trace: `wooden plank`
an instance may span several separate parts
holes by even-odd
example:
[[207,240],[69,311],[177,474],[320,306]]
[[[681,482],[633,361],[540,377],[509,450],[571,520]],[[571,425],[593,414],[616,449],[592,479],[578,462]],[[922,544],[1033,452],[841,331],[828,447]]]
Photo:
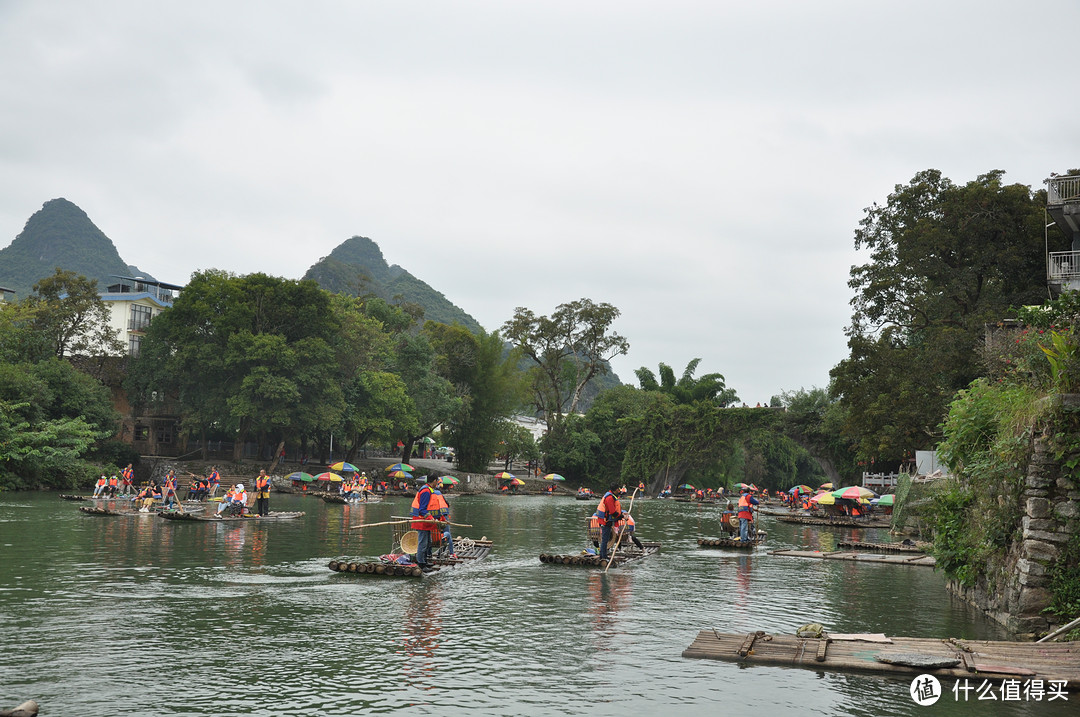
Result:
[[[931,669],[881,662],[876,657],[882,650],[856,640],[804,640],[794,636],[753,633],[725,634],[703,629],[681,656],[693,659],[711,659],[735,662],[809,667],[817,670],[858,671],[905,677],[929,671],[940,677],[968,677],[975,672],[992,680],[1021,677],[1034,677],[1068,683],[1066,689],[1080,690],[1080,642],[1054,644],[1056,649],[1047,651],[1033,649],[1035,643],[985,642],[898,637],[885,638],[893,643],[884,650],[891,653],[921,655],[956,666]],[[1040,643],[1040,648],[1051,643]]]

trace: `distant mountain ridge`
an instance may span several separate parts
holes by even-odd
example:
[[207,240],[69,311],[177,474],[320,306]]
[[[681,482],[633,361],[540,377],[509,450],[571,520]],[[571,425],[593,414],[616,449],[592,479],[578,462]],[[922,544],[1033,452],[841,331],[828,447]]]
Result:
[[398,265],[388,265],[378,244],[366,237],[354,236],[334,249],[328,256],[321,259],[306,272],[303,278],[314,280],[323,288],[334,293],[343,293],[355,296],[372,294],[392,303],[397,299],[418,304],[426,310],[424,318],[447,324],[458,323],[474,332],[483,328],[474,318],[451,302],[442,294]]
[[59,198],[48,201],[30,217],[21,233],[6,247],[0,250],[0,286],[16,291],[15,299],[20,300],[32,294],[32,286],[43,278],[53,275],[57,267],[96,279],[100,290],[116,282],[115,276],[150,276],[123,261],[111,240],[95,225],[81,208],[66,199]]
[[[0,250],[0,287],[13,290],[17,301],[31,295],[33,285],[43,278],[53,275],[57,267],[97,280],[99,291],[116,282],[115,276],[142,276],[153,279],[152,275],[126,263],[120,256],[114,244],[77,205],[63,198],[48,201],[28,219],[24,228],[10,245]],[[370,239],[354,235],[309,268],[303,278],[315,280],[325,290],[353,295],[373,294],[390,302],[400,299],[423,306],[426,319],[449,324],[458,323],[475,332],[482,328],[478,322],[439,292],[398,265],[388,265],[378,245]]]

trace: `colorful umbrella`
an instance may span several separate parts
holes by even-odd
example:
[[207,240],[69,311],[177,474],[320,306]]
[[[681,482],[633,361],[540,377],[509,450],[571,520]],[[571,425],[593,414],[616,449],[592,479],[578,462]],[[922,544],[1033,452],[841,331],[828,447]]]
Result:
[[809,486],[801,484],[791,488],[788,492],[791,493],[810,493],[814,490]]
[[331,472],[325,472],[315,476],[314,479],[317,481],[326,481],[341,482],[343,478],[339,475]]
[[387,477],[394,478],[412,478],[411,473],[401,470],[394,470],[389,473]]
[[832,491],[832,495],[837,498],[860,500],[858,499],[869,499],[877,496],[875,493],[867,488],[856,486],[852,486]]
[[826,482],[828,483],[821,484],[819,487],[820,490],[831,490],[835,487],[834,486],[832,482]]
[[509,486],[510,485],[514,486],[525,485],[524,481],[520,479],[515,477],[516,478],[512,478],[509,482]]
[[879,506],[894,506],[895,494],[886,494],[877,499],[870,502],[875,502]]
[[389,466],[387,466],[385,470],[389,472],[394,471],[410,471],[414,470],[413,466],[403,463],[396,463]]
[[694,486],[690,484],[684,484],[677,486],[678,489],[695,490]]
[[505,471],[501,471],[503,472],[498,473],[494,476],[496,479],[503,480],[510,480],[515,479],[515,476],[511,473]]
[[832,493],[827,492],[823,492],[813,496],[810,500],[810,502],[822,505],[831,505],[835,504],[836,498]]
[[286,476],[286,480],[293,481],[311,482],[315,480],[314,476],[308,473],[304,472],[295,472]]
[[359,471],[353,464],[342,461],[340,461],[329,466],[330,469],[334,471],[355,472]]
[[543,476],[543,480],[560,481],[565,481],[564,477],[556,473],[551,473]]
[[442,485],[457,485],[460,481],[456,478],[452,476],[443,476],[439,479]]

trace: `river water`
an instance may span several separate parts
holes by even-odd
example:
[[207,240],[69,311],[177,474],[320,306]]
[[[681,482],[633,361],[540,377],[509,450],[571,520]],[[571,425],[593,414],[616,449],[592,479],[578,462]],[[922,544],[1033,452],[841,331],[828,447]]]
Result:
[[300,520],[241,524],[178,523],[154,517],[90,517],[54,494],[0,493],[0,710],[34,698],[45,715],[352,715],[365,714],[500,715],[771,715],[1076,714],[1077,694],[1068,701],[958,702],[949,690],[934,707],[918,707],[909,694],[910,681],[796,668],[753,666],[680,657],[700,630],[791,633],[803,623],[820,622],[833,632],[881,632],[891,636],[1009,639],[1003,629],[946,593],[941,575],[926,567],[863,564],[769,556],[767,550],[785,548],[831,549],[837,539],[889,540],[884,531],[858,531],[788,525],[763,516],[769,544],[749,555],[697,548],[696,537],[717,535],[718,507],[639,499],[634,508],[640,538],[664,543],[659,555],[611,572],[541,564],[540,552],[574,553],[584,547],[583,518],[595,505],[561,497],[451,496],[454,521],[474,525],[461,534],[495,540],[488,559],[418,580],[335,573],[326,568],[329,559],[374,557],[389,550],[390,527],[348,530],[350,524],[386,520],[407,510],[408,498],[355,507],[327,504],[313,497],[274,495],[272,509],[307,511]]

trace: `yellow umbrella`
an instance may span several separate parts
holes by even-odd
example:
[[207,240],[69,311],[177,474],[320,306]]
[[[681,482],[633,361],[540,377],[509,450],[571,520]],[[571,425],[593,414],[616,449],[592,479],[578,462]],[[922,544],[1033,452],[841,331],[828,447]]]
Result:
[[835,504],[836,499],[834,495],[828,492],[824,492],[816,495],[810,499],[810,502],[819,504],[820,505],[831,505]]

